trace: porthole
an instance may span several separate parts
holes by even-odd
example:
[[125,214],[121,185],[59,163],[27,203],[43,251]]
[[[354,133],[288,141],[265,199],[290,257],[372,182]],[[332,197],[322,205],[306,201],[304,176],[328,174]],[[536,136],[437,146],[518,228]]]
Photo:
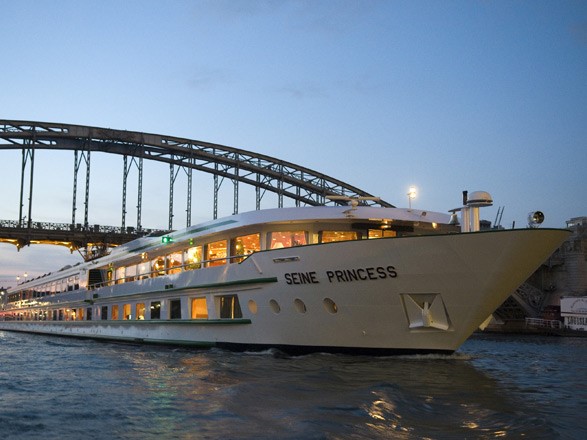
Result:
[[300,299],[298,298],[297,297],[294,301],[294,305],[297,311],[298,312],[303,314],[307,311],[305,303]]
[[323,302],[325,309],[328,313],[335,314],[338,312],[338,308],[336,304],[333,300],[329,298],[324,298]]
[[257,310],[257,305],[255,301],[251,299],[251,300],[248,301],[248,307],[251,313],[253,314],[257,314],[258,308]]
[[273,299],[271,299],[269,303],[271,308],[273,312],[277,314],[280,313],[281,308],[277,301]]

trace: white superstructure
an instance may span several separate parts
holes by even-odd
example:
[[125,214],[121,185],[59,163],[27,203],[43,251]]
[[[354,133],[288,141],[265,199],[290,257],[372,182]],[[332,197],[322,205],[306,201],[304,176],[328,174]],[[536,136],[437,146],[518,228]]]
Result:
[[145,237],[114,249],[110,255],[19,284],[6,293],[0,314],[0,329],[83,337],[207,347],[215,346],[239,349],[279,348],[291,352],[327,351],[384,354],[418,352],[452,352],[565,240],[569,231],[556,229],[478,230],[478,207],[491,203],[488,193],[476,192],[481,198],[461,209],[467,224],[461,229],[450,215],[413,209],[384,208],[361,206],[287,208],[249,212],[209,222],[159,237]]

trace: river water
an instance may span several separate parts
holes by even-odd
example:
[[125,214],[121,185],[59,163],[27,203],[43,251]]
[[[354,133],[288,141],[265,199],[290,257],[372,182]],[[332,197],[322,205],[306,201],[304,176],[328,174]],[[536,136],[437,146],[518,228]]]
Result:
[[531,336],[475,335],[452,356],[429,356],[375,357],[319,354],[291,357],[272,351],[260,353],[235,353],[219,350],[203,351],[111,343],[5,332],[0,331],[0,439],[7,439],[354,439],[586,439],[587,435],[584,419],[587,409],[587,338],[570,338]]

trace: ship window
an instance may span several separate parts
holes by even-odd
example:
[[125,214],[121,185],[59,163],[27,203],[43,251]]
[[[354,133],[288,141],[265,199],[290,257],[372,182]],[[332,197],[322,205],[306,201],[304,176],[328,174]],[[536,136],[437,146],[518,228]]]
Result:
[[181,302],[180,298],[175,300],[170,300],[169,303],[170,308],[169,317],[171,319],[181,319]]
[[242,313],[237,295],[224,295],[216,298],[219,309],[219,316],[222,320],[224,318],[233,319],[242,318]]
[[305,304],[301,299],[297,298],[294,300],[294,304],[296,311],[302,314],[305,314],[307,310]]
[[177,252],[179,253],[173,253],[166,256],[167,272],[169,274],[181,273],[182,257],[182,253]]
[[78,308],[77,314],[75,318],[75,319],[80,320],[84,320],[84,309],[80,308],[79,310]]
[[160,276],[165,274],[165,258],[163,257],[158,257],[152,261],[152,271],[151,276],[154,277]]
[[125,267],[120,267],[116,269],[116,283],[119,284],[123,283],[126,281],[125,278]]
[[368,234],[368,238],[371,239],[390,237],[395,237],[397,236],[397,232],[392,230],[374,229],[369,229]]
[[307,231],[278,231],[276,232],[270,232],[268,238],[268,242],[271,249],[275,249],[291,247],[296,246],[307,245]]
[[202,296],[202,298],[192,298],[191,317],[193,319],[207,319],[208,317],[206,298]]
[[227,255],[227,240],[221,240],[219,241],[210,243],[206,245],[206,260],[211,260],[208,262],[208,266],[215,266],[222,265],[226,263],[225,259]]
[[86,320],[92,320],[92,308],[87,308],[86,311]]
[[149,277],[150,267],[150,262],[146,262],[140,263],[138,266],[138,278],[141,279],[145,279]]
[[108,318],[108,306],[102,306],[101,309],[101,319],[103,320],[107,320]]
[[111,319],[114,320],[118,320],[119,318],[119,306],[117,305],[113,305],[111,311],[112,315]]
[[145,304],[143,303],[137,303],[135,308],[136,312],[136,319],[140,320],[144,320],[145,316]]
[[160,319],[161,303],[160,301],[154,301],[150,303],[150,319]]
[[327,312],[331,314],[335,314],[338,312],[338,308],[336,304],[332,299],[328,298],[324,298],[323,303],[324,307]]
[[253,314],[257,314],[258,310],[257,303],[253,300],[252,299],[248,301],[248,307],[251,313]]
[[133,265],[131,266],[127,266],[125,269],[125,282],[130,282],[135,280],[137,275],[137,265]]
[[188,249],[184,252],[184,258],[185,270],[192,270],[201,268],[202,254],[202,246],[195,246],[197,247],[192,247]]
[[269,302],[271,308],[274,313],[276,314],[280,313],[281,309],[280,305],[279,304],[275,299],[271,299]]
[[[247,256],[252,254],[252,253],[260,251],[260,233],[251,234],[244,236],[237,237],[231,241],[232,246],[231,255],[236,256]],[[240,257],[230,261],[234,262],[238,262],[243,261],[244,258]]]
[[123,307],[123,320],[128,320],[132,319],[131,309],[131,305],[129,304],[124,304]]
[[319,242],[324,243],[344,241],[357,240],[358,239],[358,235],[356,231],[319,231]]

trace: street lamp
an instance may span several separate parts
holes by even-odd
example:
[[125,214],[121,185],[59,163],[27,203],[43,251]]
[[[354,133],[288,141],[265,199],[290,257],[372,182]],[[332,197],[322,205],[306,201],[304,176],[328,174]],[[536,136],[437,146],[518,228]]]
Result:
[[411,205],[412,199],[414,199],[416,196],[416,188],[413,186],[412,185],[409,189],[407,194],[408,198],[409,205],[409,209],[411,209]]

